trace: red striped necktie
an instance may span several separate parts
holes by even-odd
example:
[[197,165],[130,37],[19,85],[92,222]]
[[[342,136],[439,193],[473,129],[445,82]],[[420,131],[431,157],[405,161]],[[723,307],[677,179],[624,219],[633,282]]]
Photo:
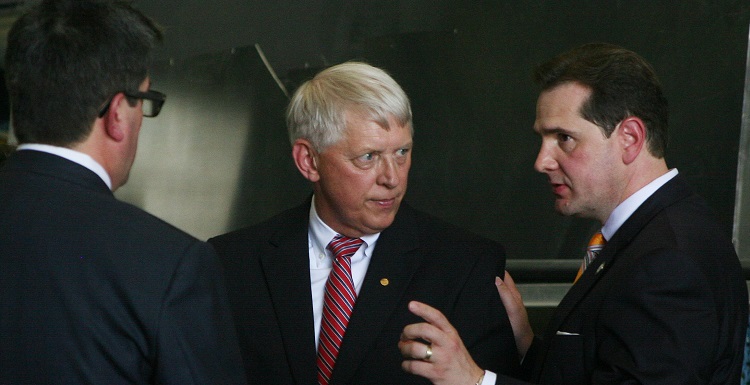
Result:
[[318,384],[325,385],[329,383],[333,369],[352,311],[357,296],[352,278],[351,267],[351,257],[364,242],[358,238],[350,238],[337,235],[326,247],[334,253],[335,260],[325,288],[325,296],[317,356],[318,376]]

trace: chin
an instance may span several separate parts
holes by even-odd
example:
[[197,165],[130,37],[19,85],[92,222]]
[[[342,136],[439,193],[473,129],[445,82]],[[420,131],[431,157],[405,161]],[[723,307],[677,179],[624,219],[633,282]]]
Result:
[[387,219],[380,220],[375,223],[371,223],[371,225],[367,227],[373,230],[373,233],[381,232],[391,226],[395,217],[392,216]]
[[572,216],[577,214],[574,209],[570,207],[569,202],[562,202],[560,203],[556,202],[555,205],[555,211],[564,216]]

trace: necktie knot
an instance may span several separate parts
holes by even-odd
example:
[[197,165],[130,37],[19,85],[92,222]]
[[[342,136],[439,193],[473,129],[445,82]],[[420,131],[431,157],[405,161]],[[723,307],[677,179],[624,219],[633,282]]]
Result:
[[588,244],[585,260],[586,267],[591,264],[598,255],[605,245],[606,241],[603,236],[603,235],[600,231],[592,236]]
[[600,230],[590,238],[583,261],[580,267],[576,277],[574,283],[579,279],[585,270],[595,259],[599,254],[605,245],[606,244],[606,240]]
[[355,254],[358,249],[365,242],[359,238],[352,238],[340,235],[336,235],[333,240],[329,243],[327,247],[334,255],[335,259],[338,259],[343,257],[348,258]]

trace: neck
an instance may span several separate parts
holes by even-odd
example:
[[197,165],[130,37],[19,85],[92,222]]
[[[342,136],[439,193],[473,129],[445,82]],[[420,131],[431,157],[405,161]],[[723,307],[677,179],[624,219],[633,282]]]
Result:
[[109,176],[111,180],[113,191],[122,185],[122,178],[118,176],[113,149],[108,148],[106,145],[107,143],[101,134],[103,130],[95,124],[89,136],[83,141],[69,146],[70,149],[83,153],[89,156],[95,161],[101,165]]
[[657,158],[648,156],[634,163],[628,174],[629,176],[615,207],[624,201],[632,195],[647,185],[668,172],[669,170],[664,158]]

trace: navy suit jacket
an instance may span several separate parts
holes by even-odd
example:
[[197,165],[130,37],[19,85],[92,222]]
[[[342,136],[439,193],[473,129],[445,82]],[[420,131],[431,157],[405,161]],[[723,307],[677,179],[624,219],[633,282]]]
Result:
[[104,182],[88,169],[58,156],[23,149],[11,156],[0,170],[0,383],[177,384],[237,384],[245,381],[219,263],[213,250],[205,244],[135,207],[116,200]]
[[[408,301],[418,300],[436,307],[447,315],[459,332],[472,356],[482,367],[506,373],[516,372],[518,359],[511,327],[494,285],[494,277],[504,271],[504,251],[499,244],[470,234],[428,216],[402,204],[393,224],[381,233],[352,314],[332,375],[331,384],[428,384],[427,380],[404,372],[401,368],[402,357],[397,346],[402,329],[409,324],[422,321],[407,310]],[[211,239],[224,264],[232,309],[235,317],[241,349],[249,380],[260,384],[316,384],[316,356],[309,263],[308,230],[310,201],[262,223]]]
[[[532,382],[544,384],[738,384],[743,356],[743,346],[748,317],[748,295],[740,264],[730,241],[702,198],[694,194],[679,174],[663,186],[644,202],[610,239],[597,258],[559,304],[542,339],[535,340],[523,364]],[[519,383],[502,377],[497,383]]]

